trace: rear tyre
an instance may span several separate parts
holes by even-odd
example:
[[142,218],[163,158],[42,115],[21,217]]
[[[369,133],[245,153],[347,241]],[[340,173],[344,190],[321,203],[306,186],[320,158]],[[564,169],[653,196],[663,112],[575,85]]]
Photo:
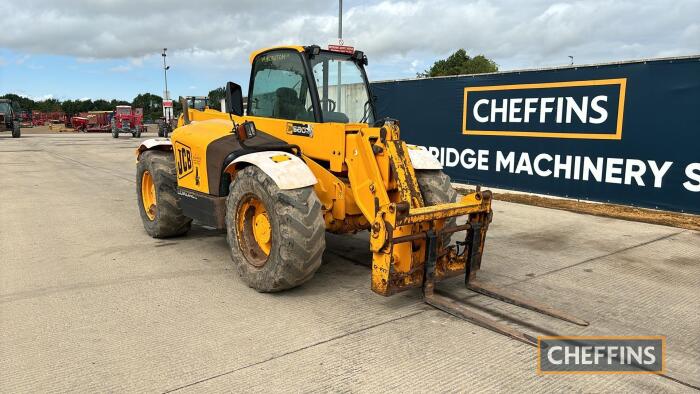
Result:
[[146,151],[141,154],[137,165],[136,188],[139,211],[145,230],[153,238],[165,238],[184,234],[188,232],[191,227],[192,220],[184,215],[180,206],[177,191],[176,169],[173,152],[168,151]]
[[274,292],[296,287],[311,279],[321,264],[323,252],[325,248],[325,223],[322,216],[321,204],[312,186],[290,190],[280,190],[272,179],[256,166],[249,166],[242,170],[236,177],[230,188],[230,192],[227,198],[227,212],[226,216],[227,238],[233,262],[244,282],[249,286],[261,292]]
[[13,126],[12,135],[13,138],[20,138],[21,134],[20,125],[17,123],[16,122]]
[[[445,174],[440,170],[416,170],[416,175],[420,189],[426,205],[431,206],[446,203],[457,202],[458,193],[451,187],[450,177]],[[452,227],[456,226],[456,218],[453,217],[447,220],[444,227]],[[445,246],[449,244],[451,239],[451,234],[442,236],[442,244]]]
[[119,133],[117,128],[116,126],[116,122],[113,120],[112,119],[111,126],[111,130],[112,136],[113,138],[117,138],[119,137]]
[[135,138],[140,138],[141,136],[141,129],[139,128],[137,128],[135,132],[134,131],[133,135]]

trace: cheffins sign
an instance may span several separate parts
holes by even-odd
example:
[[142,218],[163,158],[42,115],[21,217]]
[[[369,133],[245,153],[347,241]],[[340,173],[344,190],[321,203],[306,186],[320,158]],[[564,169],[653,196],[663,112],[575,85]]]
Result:
[[684,57],[526,71],[380,82],[372,83],[372,91],[376,98],[377,118],[390,117],[401,121],[401,138],[409,143],[426,147],[442,164],[453,181],[535,193],[700,214],[700,64],[700,56]]
[[599,80],[489,86],[464,87],[464,103],[463,134],[535,137],[597,139],[621,139],[622,132],[626,78]]

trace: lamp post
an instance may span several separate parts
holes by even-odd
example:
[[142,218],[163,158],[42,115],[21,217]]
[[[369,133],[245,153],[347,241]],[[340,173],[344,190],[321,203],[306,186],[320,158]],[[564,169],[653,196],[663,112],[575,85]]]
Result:
[[[342,62],[338,61],[338,72],[337,95],[337,112],[341,112],[341,71],[341,66]],[[343,1],[339,0],[339,6],[338,29],[338,34],[339,44],[343,46],[342,33],[342,9]]]
[[167,48],[163,48],[163,54],[162,52],[163,62],[164,73],[165,85],[164,99],[169,101],[169,94],[167,82],[167,71],[169,70],[169,66],[166,65]]

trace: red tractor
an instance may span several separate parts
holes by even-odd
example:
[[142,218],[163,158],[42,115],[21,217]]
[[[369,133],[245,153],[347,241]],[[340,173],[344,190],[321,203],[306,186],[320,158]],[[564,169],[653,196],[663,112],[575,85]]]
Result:
[[112,134],[113,138],[118,138],[120,133],[131,133],[133,137],[139,138],[141,134],[147,128],[142,124],[143,114],[137,109],[132,109],[132,107],[128,105],[118,105],[112,118],[111,125]]

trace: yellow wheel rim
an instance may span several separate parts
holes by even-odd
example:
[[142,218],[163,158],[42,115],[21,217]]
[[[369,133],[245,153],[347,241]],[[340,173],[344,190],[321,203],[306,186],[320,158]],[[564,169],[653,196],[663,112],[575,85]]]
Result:
[[152,177],[149,171],[144,171],[141,181],[141,196],[143,204],[144,210],[147,216],[151,221],[155,220],[156,212],[156,198],[155,185]]
[[254,216],[254,221],[253,225],[254,235],[256,241],[261,248],[265,254],[269,255],[269,251],[271,246],[271,231],[269,219],[266,212],[258,213]]
[[239,206],[237,212],[237,237],[240,247],[249,263],[256,267],[260,267],[264,266],[270,253],[272,245],[272,228],[268,214],[264,204],[256,196],[247,196]]

